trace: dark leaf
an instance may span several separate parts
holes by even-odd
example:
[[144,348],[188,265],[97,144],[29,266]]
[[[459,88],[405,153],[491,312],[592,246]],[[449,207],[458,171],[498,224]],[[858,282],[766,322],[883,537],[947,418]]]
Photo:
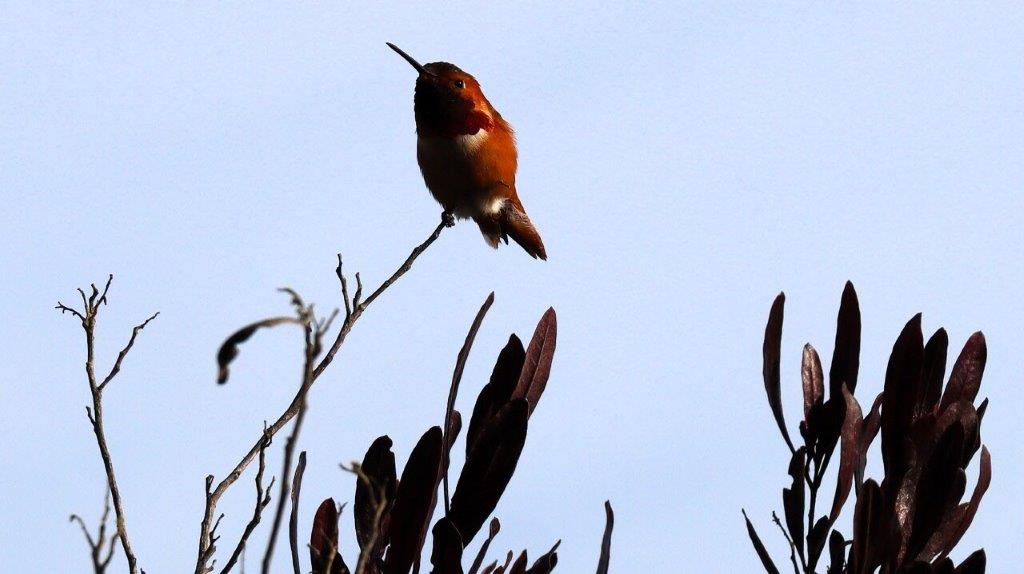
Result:
[[448,471],[450,450],[458,433],[456,426],[461,430],[461,416],[457,422],[452,420],[457,414],[454,408],[459,387],[466,363],[477,333],[486,314],[494,301],[494,294],[492,291],[485,300],[474,319],[458,354],[446,406],[446,413],[443,427],[445,435],[444,444],[445,444],[442,469],[444,486],[445,506],[446,512],[449,508]]
[[262,328],[269,328],[284,324],[293,324],[302,325],[301,321],[293,317],[274,317],[253,323],[237,331],[227,338],[220,348],[217,354],[218,372],[217,384],[224,384],[229,376],[229,366],[239,353],[238,346],[249,339],[256,331]]
[[956,527],[952,529],[950,536],[945,539],[940,556],[946,556],[956,546],[974,519],[983,497],[990,485],[992,476],[991,456],[986,446],[981,448],[979,477],[969,502],[965,508],[961,519]]
[[831,522],[827,516],[822,516],[815,524],[807,536],[808,554],[808,566],[813,571],[822,553],[831,526]]
[[843,574],[845,566],[845,548],[846,544],[843,535],[837,530],[833,530],[829,537],[829,542],[830,564],[826,574]]
[[463,574],[461,563],[463,550],[463,544],[459,532],[448,518],[441,518],[433,528],[433,548],[430,561],[433,566],[432,574]]
[[940,411],[945,410],[950,405],[960,401],[973,402],[977,395],[984,371],[987,355],[987,349],[984,335],[980,332],[976,332],[968,340],[952,369],[949,382],[941,400]]
[[986,567],[986,556],[983,549],[979,549],[967,557],[955,570],[955,574],[984,574]]
[[479,550],[477,555],[469,570],[468,574],[477,574],[485,558],[490,545],[493,540],[500,530],[500,521],[496,517],[491,520],[487,539],[484,542]]
[[483,387],[477,399],[469,424],[466,441],[466,451],[467,457],[475,445],[480,433],[484,426],[509,400],[522,371],[525,358],[525,351],[521,341],[516,335],[512,333],[508,342],[499,354],[488,384]]
[[392,509],[389,530],[391,545],[387,553],[384,574],[407,574],[420,554],[435,501],[442,455],[442,432],[439,426],[434,426],[423,435],[410,455],[397,488],[395,503]]
[[509,574],[525,574],[527,561],[528,559],[526,550],[523,550],[521,554],[517,558],[508,571]]
[[921,331],[921,314],[916,314],[906,325],[893,347],[886,372],[881,417],[882,452],[886,481],[894,487],[901,481],[903,472],[909,467],[907,463],[909,438],[914,412],[922,387],[921,382],[923,358],[923,337]]
[[[744,511],[743,513],[746,523],[748,534],[755,549],[767,574],[779,574],[779,571],[773,562],[752,524]],[[608,569],[602,570],[599,567],[598,574],[606,573]]]
[[558,563],[557,550],[562,540],[558,540],[549,551],[537,559],[531,567],[526,570],[526,574],[550,574]]
[[[814,406],[822,404],[824,396],[823,375],[820,359],[816,351],[810,344],[806,344],[804,348],[801,367],[804,403],[804,419],[808,426],[811,422],[811,411]],[[808,428],[809,432],[814,433],[814,429]]]
[[310,561],[313,574],[347,574],[349,570],[339,552],[338,537],[338,514],[334,499],[328,498],[321,503],[316,512],[310,536]]
[[801,447],[793,454],[789,467],[789,474],[791,478],[791,487],[783,489],[783,499],[786,523],[790,535],[800,554],[803,555],[804,541],[804,531],[803,522],[805,499],[805,447]]
[[861,460],[862,454],[860,449],[861,441],[860,435],[863,424],[862,412],[859,404],[844,384],[842,388],[846,414],[842,430],[840,464],[837,481],[837,485],[832,507],[829,517],[830,523],[834,524],[849,495],[852,485],[855,471],[862,466]]
[[538,324],[527,349],[523,367],[515,389],[512,395],[512,399],[522,398],[527,400],[529,407],[529,414],[532,415],[546,386],[549,377],[556,345],[557,333],[557,321],[555,312],[553,308],[549,308],[544,314]]
[[[609,570],[610,560],[611,543],[614,524],[614,513],[609,501],[606,500],[605,505],[606,519],[606,523],[602,540],[599,562],[597,568],[596,574],[608,574]],[[747,523],[749,532],[754,533],[748,519]],[[754,543],[756,548],[758,543]],[[756,537],[756,533],[752,535]]]
[[941,397],[946,365],[946,360],[948,348],[948,336],[945,330],[940,328],[929,340],[925,347],[924,356],[924,391],[921,398],[921,402],[915,414],[915,419],[919,419],[926,414],[934,413]]
[[848,570],[849,574],[870,574],[880,565],[885,547],[885,543],[887,531],[885,518],[883,514],[883,502],[880,488],[875,481],[870,479],[865,482],[857,499],[854,516],[853,526],[852,547],[850,552],[849,561],[850,566]]
[[867,451],[879,432],[880,424],[880,409],[884,396],[883,392],[876,396],[868,415],[865,418],[862,426],[860,444],[859,448],[860,454],[860,461],[855,473],[857,489],[858,494],[863,481],[863,478],[866,462]]
[[858,298],[852,283],[848,281],[845,285],[837,318],[837,326],[834,350],[829,374],[830,386],[830,397],[840,398],[841,394],[841,384],[846,383],[851,393],[855,393],[859,368],[859,357],[861,337],[861,321]]
[[477,445],[467,458],[452,497],[449,517],[462,535],[464,544],[468,545],[497,504],[513,474],[526,439],[529,407],[525,399],[514,399],[494,417],[482,431]]
[[780,293],[773,302],[766,327],[763,346],[763,376],[768,402],[780,431],[791,452],[796,452],[786,427],[781,402],[780,377],[780,362],[782,329],[785,297],[784,293]]
[[[391,449],[393,441],[386,435],[377,438],[368,449],[360,467],[361,471],[371,483],[367,485],[357,476],[353,510],[357,540],[362,552],[372,552],[369,564],[374,564],[379,560],[388,544],[386,529],[390,510],[394,503],[397,484],[395,458]],[[373,549],[367,547],[374,533],[374,525],[378,508],[374,501],[382,494],[384,507],[378,526],[378,538]]]

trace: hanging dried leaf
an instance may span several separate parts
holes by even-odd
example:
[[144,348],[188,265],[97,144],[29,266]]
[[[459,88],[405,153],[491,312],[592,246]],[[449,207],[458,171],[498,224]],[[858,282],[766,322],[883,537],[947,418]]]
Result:
[[786,427],[781,402],[780,377],[780,361],[782,329],[785,297],[784,293],[780,293],[773,302],[765,332],[763,348],[763,375],[766,392],[769,404],[779,429],[791,452],[796,452]]
[[262,328],[271,328],[283,324],[296,324],[301,326],[302,322],[293,317],[274,317],[253,323],[237,331],[227,338],[220,348],[217,354],[218,374],[217,384],[225,384],[229,376],[229,366],[239,353],[238,346],[246,341],[258,330]]

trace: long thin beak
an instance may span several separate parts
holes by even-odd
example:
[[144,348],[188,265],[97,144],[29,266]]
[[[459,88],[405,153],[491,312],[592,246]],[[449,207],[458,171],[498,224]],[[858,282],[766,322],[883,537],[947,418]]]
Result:
[[405,52],[394,44],[387,42],[387,46],[389,47],[401,56],[415,68],[420,74],[427,75],[433,75],[426,68]]

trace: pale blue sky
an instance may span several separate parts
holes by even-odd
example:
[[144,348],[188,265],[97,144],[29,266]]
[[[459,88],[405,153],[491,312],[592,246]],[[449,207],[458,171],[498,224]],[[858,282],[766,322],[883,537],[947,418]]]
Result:
[[[779,560],[786,558],[769,512],[779,507],[788,459],[765,402],[760,375],[760,343],[770,302],[780,289],[788,294],[783,353],[784,398],[791,423],[799,416],[799,347],[810,340],[828,361],[842,282],[854,280],[865,316],[860,400],[879,391],[889,348],[906,319],[922,310],[927,331],[945,325],[956,351],[973,330],[984,329],[991,349],[982,394],[993,399],[982,433],[994,456],[994,481],[973,528],[954,556],[985,545],[993,573],[1021,563],[1024,374],[1022,225],[1024,214],[1024,10],[1018,5],[694,3],[596,8],[592,3],[359,7],[332,5],[49,5],[19,1],[4,5],[0,26],[0,158],[3,367],[0,571],[86,572],[86,549],[67,513],[99,514],[103,474],[87,421],[81,330],[51,309],[57,298],[74,299],[75,287],[117,275],[100,327],[100,364],[107,366],[135,323],[159,309],[107,396],[107,423],[137,553],[150,574],[191,571],[206,473],[223,474],[292,395],[301,359],[297,335],[284,329],[258,337],[244,349],[229,386],[215,386],[214,352],[225,335],[246,322],[290,309],[274,288],[289,284],[325,310],[340,304],[333,269],[336,251],[375,285],[434,227],[440,210],[424,189],[414,158],[413,71],[383,44],[392,40],[422,61],[449,60],[476,75],[492,102],[518,130],[521,196],[545,238],[551,260],[536,262],[514,247],[491,251],[471,223],[451,229],[361,321],[336,362],[315,388],[301,446],[309,451],[302,517],[307,525],[319,498],[350,499],[353,481],[336,463],[360,458],[374,436],[390,433],[401,465],[420,433],[442,419],[451,366],[471,318],[490,289],[497,295],[467,368],[459,408],[468,411],[509,331],[526,337],[549,304],[559,311],[559,343],[552,378],[515,477],[496,512],[505,524],[494,548],[528,548],[534,556],[562,537],[560,572],[587,572],[596,565],[606,497],[618,511],[612,565],[615,572],[757,571],[739,511],[745,506]],[[223,504],[225,541],[247,520],[252,494],[248,475]],[[346,517],[341,551],[353,557],[354,539]]]

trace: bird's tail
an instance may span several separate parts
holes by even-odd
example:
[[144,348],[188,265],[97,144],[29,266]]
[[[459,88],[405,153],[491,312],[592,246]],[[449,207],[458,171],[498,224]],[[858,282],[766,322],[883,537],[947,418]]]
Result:
[[508,202],[501,210],[494,219],[476,219],[486,241],[493,247],[497,248],[499,241],[503,239],[507,243],[509,237],[518,244],[532,257],[547,260],[545,247],[538,231],[519,202]]

